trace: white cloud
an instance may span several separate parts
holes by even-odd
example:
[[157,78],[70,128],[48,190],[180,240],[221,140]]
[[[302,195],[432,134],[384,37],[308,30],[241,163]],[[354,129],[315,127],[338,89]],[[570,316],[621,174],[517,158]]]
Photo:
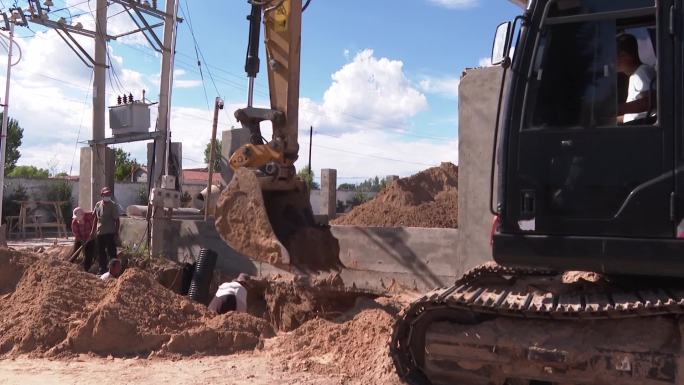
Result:
[[[445,161],[457,163],[458,159],[458,141],[455,136],[453,140],[437,142],[424,139],[412,138],[408,140],[392,133],[375,130],[369,130],[344,133],[336,137],[332,136],[313,134],[312,167],[317,176],[322,168],[330,168],[337,169],[338,177],[338,183],[357,183],[362,181],[357,179],[378,176],[394,175],[407,176],[432,166],[436,166]],[[300,157],[296,164],[298,169],[305,167],[308,161],[308,136],[300,139],[301,144]]]
[[358,53],[353,60],[332,75],[332,84],[324,94],[322,104],[308,99],[303,99],[300,106],[300,121],[306,126],[312,125],[319,126],[323,123],[328,129],[345,130],[367,128],[369,122],[380,122],[388,128],[400,129],[408,126],[408,119],[427,108],[427,99],[421,92],[412,86],[403,71],[403,63],[400,61],[374,57],[373,50],[367,49]]
[[460,83],[460,79],[455,77],[426,77],[418,83],[425,93],[438,94],[451,99],[458,99],[458,88]]
[[[457,162],[457,141],[455,135],[453,139],[439,142],[417,137],[421,134],[412,128],[412,118],[428,107],[427,98],[413,86],[403,71],[403,65],[401,61],[375,57],[372,50],[367,49],[358,53],[353,60],[332,75],[333,82],[324,94],[323,101],[319,103],[306,97],[300,100],[300,145],[302,149],[296,167],[303,168],[307,161],[308,138],[305,134],[309,126],[314,126],[313,151],[313,170],[324,168],[337,168],[340,182],[360,182],[343,178],[351,177],[368,177],[393,174],[406,176],[444,161]],[[430,84],[430,92],[447,92],[453,94],[454,80],[445,78]]]
[[488,67],[492,66],[491,58],[489,57],[484,57],[479,60],[478,65],[480,67]]
[[[390,174],[407,175],[443,161],[457,161],[457,140],[435,141],[411,136],[421,134],[413,125],[413,117],[429,107],[424,92],[446,92],[454,86],[448,78],[430,79],[428,85],[414,86],[403,70],[403,61],[374,56],[373,50],[364,50],[331,76],[331,84],[320,101],[304,98],[300,100],[300,126],[304,131],[311,125],[315,126],[313,168],[337,168],[342,183],[344,176],[367,177]],[[24,59],[13,74],[10,113],[25,129],[20,163],[46,168],[56,161],[58,171],[69,171],[74,158],[73,173],[78,174],[80,144],[75,144],[80,127],[80,142],[90,139],[92,116],[90,71],[69,52],[52,30],[22,41],[23,46],[27,46]],[[172,110],[172,140],[183,142],[184,167],[203,167],[203,153],[211,134],[212,111],[175,104]],[[145,74],[126,67],[125,59],[109,52],[117,67],[122,83],[133,90],[147,89],[151,99],[157,94],[158,76]],[[228,101],[219,119],[219,131],[240,125],[233,119],[233,110],[244,106],[240,101],[232,104]],[[142,163],[146,163],[146,142],[118,145]],[[202,84],[182,70],[176,70],[175,87],[194,87]],[[302,150],[297,166],[302,167],[305,160],[308,137],[302,136],[301,144]],[[116,92],[111,86],[107,97],[110,103],[115,100]],[[153,128],[157,113],[153,106],[151,119]],[[264,136],[270,137],[268,124],[263,125]]]
[[466,9],[475,7],[479,4],[479,0],[428,0],[432,3],[446,8],[453,9]]

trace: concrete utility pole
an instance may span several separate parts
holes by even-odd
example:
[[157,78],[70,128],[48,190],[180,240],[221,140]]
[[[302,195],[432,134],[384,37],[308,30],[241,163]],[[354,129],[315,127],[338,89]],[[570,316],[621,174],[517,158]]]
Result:
[[204,220],[207,222],[211,204],[211,198],[213,190],[213,169],[215,146],[217,131],[219,111],[223,109],[224,105],[223,101],[220,97],[216,97],[215,101],[215,105],[212,128],[212,133],[210,143],[210,149],[208,163],[208,174],[207,193],[205,200]]
[[161,177],[164,173],[168,173],[168,163],[170,148],[170,137],[169,130],[173,75],[172,72],[174,63],[176,36],[176,22],[178,10],[178,0],[167,0],[166,5],[164,21],[164,29],[161,74],[161,82],[158,112],[158,130],[164,134],[155,141],[155,146],[154,167],[153,171],[149,176],[153,178],[156,187],[161,186]]
[[[108,4],[107,0],[97,0],[96,5],[96,28],[94,60],[93,103],[92,141],[100,141],[105,139],[106,86],[106,68],[107,32],[107,16]],[[91,197],[90,207],[93,208],[98,199],[100,189],[105,186],[106,182],[105,171],[105,163],[106,145],[100,144],[93,144],[91,147]]]
[[[5,95],[3,107],[2,132],[1,133],[0,162],[0,199],[4,198],[4,183],[5,169],[6,147],[8,124],[8,110],[9,106],[10,84],[12,61],[13,47],[14,23],[9,23],[9,41],[6,80]],[[0,218],[2,218],[2,205],[0,200]],[[4,228],[2,228],[3,232],[4,237]]]

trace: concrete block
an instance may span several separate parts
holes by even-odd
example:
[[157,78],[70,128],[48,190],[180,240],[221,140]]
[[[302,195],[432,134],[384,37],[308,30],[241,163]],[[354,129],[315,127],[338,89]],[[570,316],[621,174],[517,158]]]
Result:
[[332,219],[335,218],[337,205],[336,192],[337,186],[336,169],[321,169],[321,177],[320,210],[320,215],[327,215],[328,219]]
[[[100,199],[100,192],[101,188],[107,186],[115,193],[114,188],[114,181],[115,159],[113,150],[104,146],[99,145],[94,147],[82,147],[80,153],[80,170],[78,201],[78,205],[87,211],[91,211],[95,203]],[[95,172],[90,174],[94,166]],[[91,162],[94,158],[95,163]],[[91,156],[94,152],[95,156]]]
[[230,156],[241,146],[250,142],[250,133],[248,129],[244,128],[236,128],[234,129],[222,131],[222,137],[221,160],[220,165],[222,182],[225,186],[229,183],[233,176],[233,172],[228,163]]
[[467,265],[477,261],[484,262],[491,259],[490,235],[493,217],[489,209],[490,185],[490,174],[494,131],[499,91],[502,73],[502,69],[497,66],[467,70],[461,80],[459,87],[459,176],[458,219],[460,235],[458,253],[461,259],[459,263]]
[[[338,239],[340,246],[340,260],[347,269],[356,271],[356,277],[363,279],[362,271],[370,274],[365,285],[375,285],[380,288],[392,279],[419,290],[427,290],[451,284],[455,279],[474,266],[461,264],[457,254],[459,230],[455,229],[415,228],[404,227],[392,228],[349,226],[332,226],[332,233]],[[374,281],[373,274],[378,274]]]

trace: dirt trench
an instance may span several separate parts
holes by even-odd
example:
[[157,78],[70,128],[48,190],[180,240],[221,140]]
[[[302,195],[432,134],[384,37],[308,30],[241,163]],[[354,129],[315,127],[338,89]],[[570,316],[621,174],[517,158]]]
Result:
[[[130,267],[116,280],[104,282],[93,275],[82,271],[78,265],[63,261],[58,254],[52,255],[0,250],[0,331],[0,359],[27,355],[31,357],[68,358],[84,353],[104,357],[184,357],[232,354],[238,352],[263,351],[272,356],[289,372],[309,371],[324,374],[341,373],[360,383],[388,383],[394,376],[387,345],[395,317],[402,305],[391,299],[345,290],[339,276],[331,275],[320,279],[275,277],[250,281],[248,285],[249,314],[229,313],[220,316],[209,312],[203,304],[196,303],[163,286],[159,281],[162,276],[174,275],[169,268]],[[378,366],[379,370],[370,370],[370,366]]]

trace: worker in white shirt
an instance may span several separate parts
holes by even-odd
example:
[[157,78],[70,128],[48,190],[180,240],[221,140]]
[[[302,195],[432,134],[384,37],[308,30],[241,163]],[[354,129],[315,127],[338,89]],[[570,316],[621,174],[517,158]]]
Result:
[[626,101],[618,106],[618,121],[624,123],[630,122],[648,117],[649,113],[654,114],[657,106],[656,89],[656,72],[654,68],[640,61],[638,43],[635,37],[629,34],[623,34],[617,37],[617,71],[629,76],[628,93]]
[[247,290],[245,287],[246,282],[251,278],[247,274],[241,273],[236,279],[231,282],[226,282],[220,285],[214,297],[208,306],[209,310],[213,311],[219,314],[223,314],[229,311],[247,312]]

